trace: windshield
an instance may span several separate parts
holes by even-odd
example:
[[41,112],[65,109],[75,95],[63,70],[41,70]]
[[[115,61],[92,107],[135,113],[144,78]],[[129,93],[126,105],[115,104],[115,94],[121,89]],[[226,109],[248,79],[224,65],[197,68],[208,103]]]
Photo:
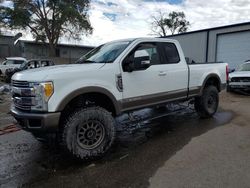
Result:
[[245,63],[247,64],[243,64],[239,66],[238,71],[250,71],[250,63]]
[[120,42],[115,42],[104,44],[94,49],[75,62],[77,63],[110,63],[114,61],[125,49],[128,45],[129,45],[130,41],[118,41]]
[[19,65],[23,63],[25,61],[21,60],[9,60],[9,59],[5,61],[1,64],[6,65]]

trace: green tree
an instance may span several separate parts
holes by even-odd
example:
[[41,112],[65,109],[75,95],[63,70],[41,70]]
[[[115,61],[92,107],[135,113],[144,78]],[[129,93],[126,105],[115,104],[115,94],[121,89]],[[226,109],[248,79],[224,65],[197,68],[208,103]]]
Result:
[[171,12],[166,16],[165,14],[160,11],[158,11],[157,14],[152,16],[151,28],[154,34],[156,34],[160,36],[167,36],[167,33],[169,30],[172,35],[174,35],[173,34],[186,32],[190,24],[188,20],[187,22],[184,12],[174,12],[176,11]]
[[11,6],[0,6],[0,21],[6,28],[13,29],[22,29],[26,31],[29,30],[33,36],[36,41],[48,42],[50,47],[50,55],[53,56],[55,55],[55,51],[59,40],[61,36],[65,36],[69,38],[79,39],[82,34],[89,35],[87,34],[92,34],[93,29],[89,20],[88,12],[89,8],[90,2],[89,0],[11,0],[12,4]]

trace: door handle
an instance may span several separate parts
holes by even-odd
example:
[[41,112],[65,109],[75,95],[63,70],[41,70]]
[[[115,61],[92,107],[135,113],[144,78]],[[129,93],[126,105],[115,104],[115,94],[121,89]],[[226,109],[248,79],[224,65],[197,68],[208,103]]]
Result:
[[158,75],[161,76],[166,76],[166,72],[162,71],[160,71]]

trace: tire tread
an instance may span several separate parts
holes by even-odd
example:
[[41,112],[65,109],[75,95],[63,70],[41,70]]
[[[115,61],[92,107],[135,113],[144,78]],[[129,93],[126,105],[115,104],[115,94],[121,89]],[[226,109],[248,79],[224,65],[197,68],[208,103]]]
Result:
[[[64,125],[62,133],[62,146],[75,157],[82,159],[92,159],[103,156],[110,148],[112,145],[115,139],[115,123],[114,119],[111,114],[103,108],[98,106],[94,106],[96,107],[89,107],[78,110],[71,114],[67,119],[65,124]],[[75,120],[79,120],[83,115],[84,114],[83,118],[88,119],[91,117],[95,117],[95,119],[102,120],[105,127],[105,133],[109,135],[107,141],[105,137],[105,144],[101,144],[101,147],[97,146],[99,147],[89,150],[80,150],[77,146],[76,140],[76,136],[71,136],[71,139],[68,135],[72,128],[72,124]]]

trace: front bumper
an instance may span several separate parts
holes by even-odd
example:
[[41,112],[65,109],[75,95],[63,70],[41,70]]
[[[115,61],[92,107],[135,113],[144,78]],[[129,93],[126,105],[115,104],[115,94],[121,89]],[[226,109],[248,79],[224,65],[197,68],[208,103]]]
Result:
[[60,112],[48,113],[42,113],[26,112],[16,109],[13,105],[11,108],[11,113],[15,118],[18,122],[22,129],[32,132],[55,132],[58,130],[60,117],[61,113]]

